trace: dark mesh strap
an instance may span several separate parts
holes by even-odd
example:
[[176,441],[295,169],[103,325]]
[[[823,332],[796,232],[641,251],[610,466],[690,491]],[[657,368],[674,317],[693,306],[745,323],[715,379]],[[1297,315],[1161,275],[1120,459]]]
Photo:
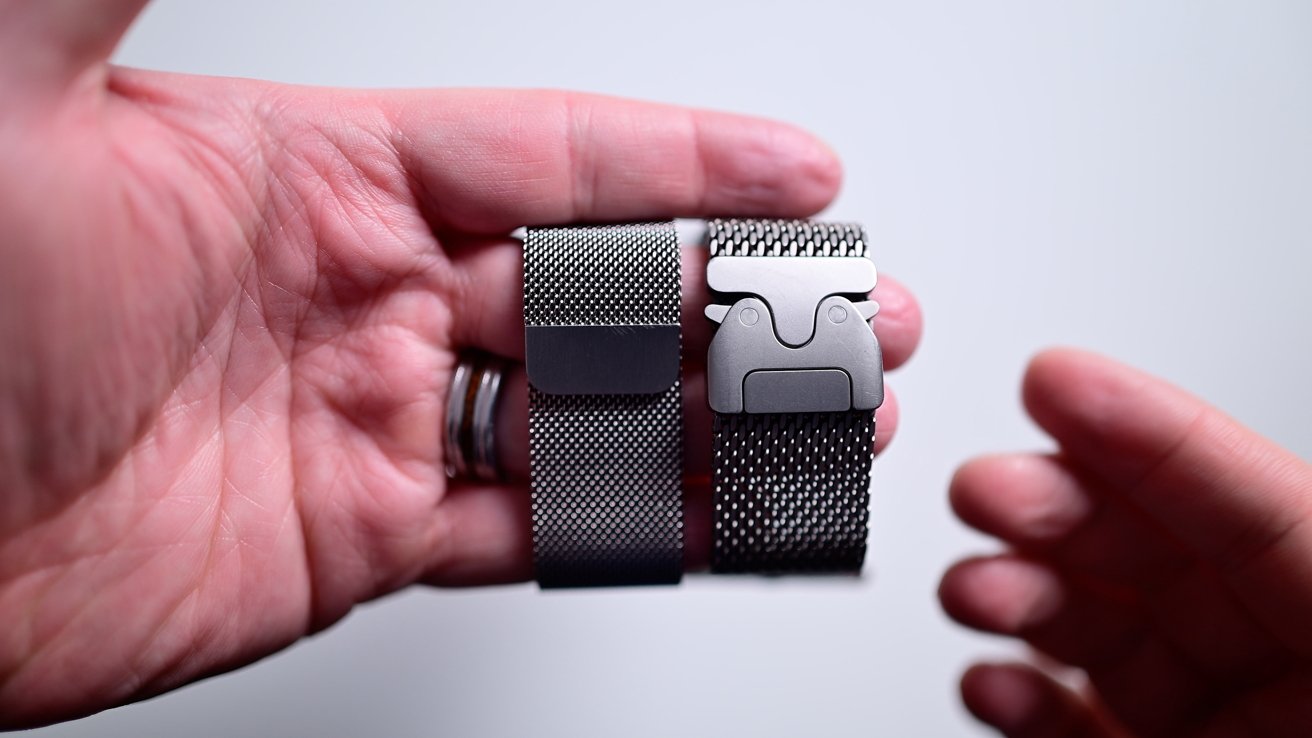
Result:
[[[713,427],[714,524],[712,570],[721,573],[748,572],[770,573],[859,571],[863,562],[867,541],[870,475],[875,424],[872,411],[851,411],[838,413],[761,414],[716,414]],[[860,225],[799,221],[717,220],[708,223],[711,256],[866,256],[866,237]]]
[[[676,583],[682,574],[682,416],[680,383],[661,393],[646,395],[551,395],[530,386],[530,461],[534,550],[537,581],[544,587],[592,586]],[[525,244],[525,325],[638,325],[679,323],[680,295],[679,251],[673,223],[528,229]]]
[[863,227],[857,224],[818,222],[799,220],[760,220],[716,219],[707,222],[710,256],[835,256],[858,257],[866,256],[867,244]]
[[859,411],[842,413],[763,414],[716,414],[714,425],[714,572],[790,572],[857,571],[862,565],[866,547],[872,440],[874,427],[872,412]]

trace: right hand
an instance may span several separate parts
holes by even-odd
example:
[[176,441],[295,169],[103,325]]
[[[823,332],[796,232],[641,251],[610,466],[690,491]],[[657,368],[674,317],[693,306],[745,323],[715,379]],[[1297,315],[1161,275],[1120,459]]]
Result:
[[1174,386],[1104,358],[1076,351],[1055,351],[1040,355],[1028,369],[1024,395],[1030,414],[1059,444],[1056,454],[1011,454],[977,459],[960,468],[950,488],[953,506],[964,521],[1010,546],[1005,553],[960,562],[945,575],[939,592],[948,614],[970,627],[1018,638],[1057,661],[1084,670],[1090,687],[1079,693],[1057,683],[1032,664],[979,665],[967,672],[961,685],[966,705],[976,716],[1012,738],[1246,738],[1312,735],[1312,466]]

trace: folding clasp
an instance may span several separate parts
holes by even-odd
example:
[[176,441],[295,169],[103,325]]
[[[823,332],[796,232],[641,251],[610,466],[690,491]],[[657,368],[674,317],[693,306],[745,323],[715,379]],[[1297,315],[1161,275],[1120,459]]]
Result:
[[711,258],[706,269],[709,288],[729,302],[708,305],[705,315],[720,325],[710,345],[708,357],[708,401],[713,410],[720,413],[766,413],[829,412],[876,409],[883,401],[882,353],[868,322],[878,310],[877,304],[865,298],[878,280],[873,262],[863,257],[721,257]]

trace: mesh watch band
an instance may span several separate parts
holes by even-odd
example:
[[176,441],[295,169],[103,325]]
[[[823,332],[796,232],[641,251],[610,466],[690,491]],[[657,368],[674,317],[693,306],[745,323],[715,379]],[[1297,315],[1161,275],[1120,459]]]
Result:
[[[529,340],[530,409],[529,418],[533,539],[537,581],[543,587],[596,586],[677,583],[682,574],[682,417],[678,346],[681,289],[677,237],[672,223],[528,228],[524,245],[526,334]],[[651,366],[670,367],[674,372],[642,377]]]
[[[715,413],[713,429],[713,499],[714,503],[712,571],[722,573],[855,572],[861,568],[866,548],[872,444],[875,425],[873,410],[851,410],[839,412],[771,413]],[[865,257],[867,240],[860,226],[799,221],[718,220],[708,223],[710,255],[769,257]]]

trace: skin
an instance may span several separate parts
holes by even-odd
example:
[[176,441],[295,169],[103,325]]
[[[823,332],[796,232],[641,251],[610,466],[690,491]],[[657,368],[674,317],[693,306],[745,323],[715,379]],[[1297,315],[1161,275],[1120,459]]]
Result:
[[950,488],[953,507],[967,523],[1007,544],[1006,553],[962,561],[945,574],[939,593],[948,614],[970,627],[1021,639],[1044,656],[1045,666],[1071,666],[1083,671],[1085,688],[1069,690],[1034,664],[984,664],[967,671],[961,685],[965,704],[978,718],[1013,738],[1249,738],[1312,735],[1312,520],[1312,466],[1176,387],[1100,356],[1071,350],[1041,353],[1030,365],[1023,388],[1028,413],[1058,444],[1056,453],[999,455],[970,461],[957,472]]
[[[835,155],[816,139],[789,126],[745,117],[560,92],[508,91],[361,92],[153,73],[111,67],[104,61],[145,0],[0,0],[0,399],[0,728],[40,725],[137,700],[258,659],[342,618],[355,604],[411,584],[484,585],[530,577],[523,370],[513,371],[499,425],[509,484],[481,485],[446,480],[440,433],[447,388],[460,349],[474,347],[522,360],[521,258],[508,233],[519,225],[724,214],[799,218],[821,210],[835,195],[842,175]],[[706,478],[709,417],[699,390],[709,326],[702,317],[704,253],[684,253],[689,447],[688,566],[699,567],[708,548]],[[920,311],[906,289],[886,278],[873,295],[884,307],[875,325],[890,369],[907,360],[920,336]],[[880,409],[878,446],[886,445],[897,423],[895,401]]]

